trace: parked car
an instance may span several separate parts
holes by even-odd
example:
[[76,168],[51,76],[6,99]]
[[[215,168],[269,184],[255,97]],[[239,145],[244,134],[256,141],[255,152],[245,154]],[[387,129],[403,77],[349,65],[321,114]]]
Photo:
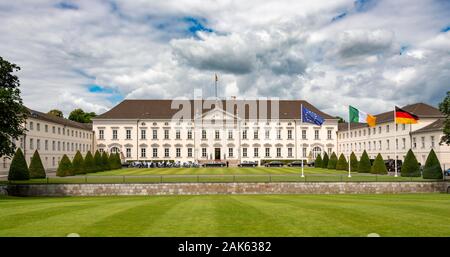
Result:
[[308,165],[306,166],[313,167],[315,166],[315,162],[310,162],[306,164]]
[[265,166],[268,167],[283,167],[284,165],[284,163],[280,161],[273,161],[265,163]]
[[450,168],[445,171],[444,172],[444,176],[450,176]]
[[206,167],[225,167],[226,165],[226,163],[224,162],[207,162],[209,163],[205,163],[201,166]]
[[245,161],[243,162],[239,164],[238,163],[238,167],[254,167],[258,166],[258,164],[255,160],[255,162],[249,161]]
[[291,162],[287,165],[290,167],[297,167],[302,166],[302,161],[294,161],[292,162]]
[[[384,161],[388,172],[395,172],[395,160],[391,159],[389,159]],[[402,161],[401,160],[397,160],[397,172],[400,172],[401,170],[402,165]]]

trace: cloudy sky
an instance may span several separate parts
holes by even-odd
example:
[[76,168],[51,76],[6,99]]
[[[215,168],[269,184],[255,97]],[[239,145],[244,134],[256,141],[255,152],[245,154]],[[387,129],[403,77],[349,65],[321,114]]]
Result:
[[104,112],[124,99],[143,99],[184,97],[193,98],[193,89],[201,88],[205,97],[214,95],[214,73],[219,74],[219,95],[223,97],[236,96],[242,98],[265,97],[278,97],[282,99],[305,99],[329,114],[345,116],[348,103],[374,114],[389,110],[392,106],[420,102],[437,105],[450,87],[450,1],[444,0],[411,1],[407,0],[383,0],[285,1],[222,0],[209,1],[191,0],[161,1],[139,0],[90,0],[82,1],[19,0],[0,2],[0,55],[22,67],[20,73],[22,96],[26,105],[40,111],[56,108],[63,110],[66,115],[74,108],[80,107],[87,111]]

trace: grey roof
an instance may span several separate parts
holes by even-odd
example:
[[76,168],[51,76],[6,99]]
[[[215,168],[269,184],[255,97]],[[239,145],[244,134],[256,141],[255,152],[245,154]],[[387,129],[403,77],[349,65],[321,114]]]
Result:
[[444,126],[445,118],[441,118],[430,124],[422,128],[412,132],[412,134],[424,133],[428,132],[443,131]]
[[52,115],[27,108],[29,112],[28,116],[37,119],[62,125],[70,127],[75,128],[92,131],[92,123],[81,123],[70,120]]

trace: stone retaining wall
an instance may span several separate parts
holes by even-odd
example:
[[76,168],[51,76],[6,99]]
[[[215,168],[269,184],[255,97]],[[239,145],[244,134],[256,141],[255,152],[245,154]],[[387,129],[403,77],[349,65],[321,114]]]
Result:
[[305,183],[173,183],[151,184],[46,184],[16,185],[0,186],[0,193],[6,190],[9,195],[20,196],[98,196],[121,195],[193,195],[216,194],[348,194],[417,193],[428,193],[447,192],[448,182],[334,182],[330,183],[326,182],[309,182]]

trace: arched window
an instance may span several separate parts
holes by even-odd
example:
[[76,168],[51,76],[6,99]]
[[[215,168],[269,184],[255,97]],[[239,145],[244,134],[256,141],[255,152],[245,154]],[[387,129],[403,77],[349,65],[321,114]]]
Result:
[[312,151],[313,155],[314,160],[318,155],[322,153],[322,151],[320,147],[316,146],[317,147],[314,147]]
[[110,150],[111,153],[119,153],[120,151],[118,147],[112,147]]

